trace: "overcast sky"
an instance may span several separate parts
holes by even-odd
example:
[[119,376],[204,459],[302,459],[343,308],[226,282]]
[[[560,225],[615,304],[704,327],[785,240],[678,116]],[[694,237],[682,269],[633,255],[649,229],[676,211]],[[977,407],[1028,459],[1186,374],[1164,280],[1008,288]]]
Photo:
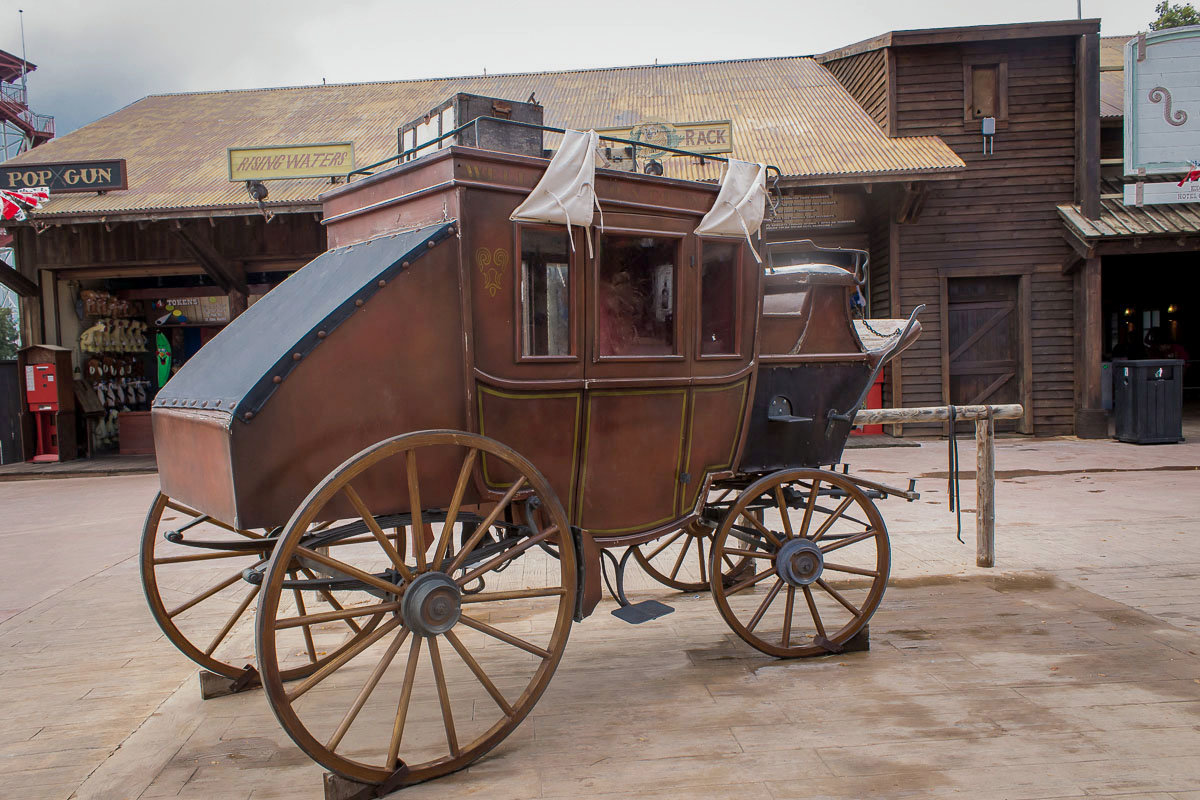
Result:
[[[758,0],[660,0],[656,2],[524,2],[520,0],[422,0],[418,3],[381,0],[102,0],[0,0],[0,49],[21,54],[18,8],[23,9],[27,57],[39,67],[29,78],[30,102],[36,112],[55,115],[59,136],[149,94],[172,92],[432,77],[532,71],[818,53],[891,30],[1076,18],[1076,0],[791,0],[783,3]],[[1083,16],[1102,18],[1102,35],[1123,35],[1149,28],[1155,0],[1083,0]]]

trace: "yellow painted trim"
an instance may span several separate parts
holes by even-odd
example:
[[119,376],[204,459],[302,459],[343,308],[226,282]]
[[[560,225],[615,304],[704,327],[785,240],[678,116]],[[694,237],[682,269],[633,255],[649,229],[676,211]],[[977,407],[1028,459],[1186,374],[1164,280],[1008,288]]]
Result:
[[[579,437],[582,413],[582,390],[569,390],[546,392],[509,392],[491,387],[477,382],[477,394],[479,431],[481,435],[487,436],[484,428],[483,395],[488,394],[509,399],[523,400],[530,399],[556,399],[571,398],[575,399],[574,424],[572,437],[571,472],[566,508],[570,509],[575,502],[576,472],[580,463],[578,459]],[[489,488],[506,489],[512,484],[492,481],[487,474],[486,454],[480,458],[480,465],[485,485]]]
[[[679,394],[683,396],[681,411],[681,422],[678,452],[682,454],[684,447],[685,428],[687,421],[688,388],[681,388],[667,389],[633,389],[625,390],[617,389],[589,391],[584,437],[578,496],[575,517],[577,524],[582,524],[582,508],[586,484],[586,468],[590,444],[590,425],[592,413],[592,399],[598,396],[668,395]],[[672,514],[654,521],[624,528],[610,529],[586,529],[594,535],[616,534],[649,529],[678,517],[674,512],[679,498],[678,461],[674,484],[674,490],[671,504]]]

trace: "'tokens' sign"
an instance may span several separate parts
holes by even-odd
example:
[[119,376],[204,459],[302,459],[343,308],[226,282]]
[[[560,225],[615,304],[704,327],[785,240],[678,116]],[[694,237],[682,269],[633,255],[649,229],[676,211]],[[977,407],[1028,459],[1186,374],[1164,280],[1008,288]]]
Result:
[[46,187],[53,193],[80,192],[95,192],[127,189],[128,185],[125,159],[114,160],[44,163],[24,163],[17,165],[0,165],[0,189],[17,190]]

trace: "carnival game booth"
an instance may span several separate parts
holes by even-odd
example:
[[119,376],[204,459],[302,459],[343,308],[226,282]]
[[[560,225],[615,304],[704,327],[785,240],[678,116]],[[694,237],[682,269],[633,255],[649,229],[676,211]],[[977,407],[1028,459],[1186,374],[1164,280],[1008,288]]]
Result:
[[[141,555],[147,598],[162,628],[177,646],[234,690],[261,683],[279,721],[302,750],[341,777],[388,788],[436,777],[469,764],[508,735],[538,700],[562,655],[572,623],[587,616],[599,601],[602,551],[623,571],[632,558],[668,586],[708,587],[725,622],[750,645],[783,658],[837,652],[862,631],[884,592],[890,561],[886,528],[873,501],[888,494],[915,495],[834,471],[858,405],[883,363],[917,336],[915,318],[867,348],[850,318],[849,299],[863,274],[831,265],[763,265],[757,232],[768,204],[767,167],[731,161],[720,186],[623,172],[595,171],[596,133],[563,132],[554,160],[453,146],[356,180],[323,197],[331,248],[237,318],[183,367],[154,400],[153,419],[162,491],[147,519]],[[257,606],[253,659],[236,623]]]

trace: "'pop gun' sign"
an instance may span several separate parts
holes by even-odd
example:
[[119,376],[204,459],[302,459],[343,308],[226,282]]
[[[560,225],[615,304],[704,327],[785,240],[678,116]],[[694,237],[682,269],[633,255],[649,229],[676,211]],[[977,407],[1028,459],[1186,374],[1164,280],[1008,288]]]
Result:
[[126,163],[124,159],[97,161],[11,164],[0,166],[0,189],[11,190],[24,190],[47,187],[52,193],[77,192],[92,192],[127,189]]

